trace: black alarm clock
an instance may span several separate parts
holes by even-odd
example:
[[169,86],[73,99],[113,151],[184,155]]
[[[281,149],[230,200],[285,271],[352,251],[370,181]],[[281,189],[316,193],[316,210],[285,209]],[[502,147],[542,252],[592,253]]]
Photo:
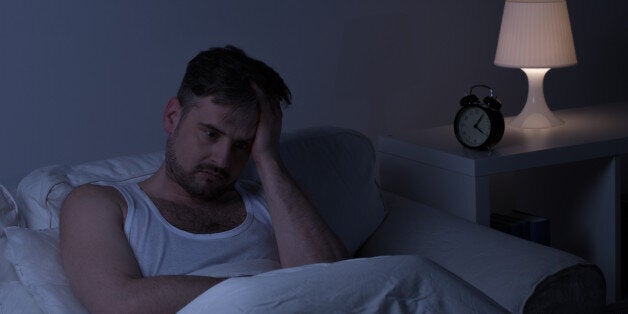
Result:
[[[500,111],[501,107],[501,103],[494,95],[493,88],[480,84],[472,86],[467,94],[460,101],[461,108],[457,112],[454,122],[454,130],[457,140],[464,146],[472,149],[485,150],[490,149],[501,140],[505,127],[503,115]],[[473,94],[473,89],[479,87],[488,89],[490,94],[483,99],[481,104],[479,98]]]

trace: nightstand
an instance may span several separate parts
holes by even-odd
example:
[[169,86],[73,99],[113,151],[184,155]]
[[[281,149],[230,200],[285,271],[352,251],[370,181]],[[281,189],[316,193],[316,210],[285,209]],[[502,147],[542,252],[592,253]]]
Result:
[[607,300],[613,301],[621,297],[621,242],[621,208],[620,201],[622,174],[620,164],[628,153],[628,102],[553,111],[566,124],[550,129],[525,130],[507,127],[503,138],[492,151],[476,151],[464,148],[457,142],[451,125],[419,130],[400,136],[380,136],[377,144],[382,188],[434,207],[447,211],[464,218],[488,226],[491,211],[511,209],[522,210],[550,218],[552,246],[573,253],[597,264],[603,271],[607,284]]

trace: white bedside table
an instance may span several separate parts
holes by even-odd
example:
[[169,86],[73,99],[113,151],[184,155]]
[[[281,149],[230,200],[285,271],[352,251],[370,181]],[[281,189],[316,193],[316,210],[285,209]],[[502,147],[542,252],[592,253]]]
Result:
[[[378,142],[381,182],[384,189],[447,211],[469,220],[488,226],[491,211],[514,209],[527,211],[550,218],[552,246],[578,255],[597,264],[603,270],[607,284],[607,299],[612,302],[621,296],[620,226],[621,161],[628,152],[628,102],[553,111],[566,124],[551,129],[525,130],[507,127],[503,138],[493,151],[475,151],[464,148],[457,142],[451,125],[415,131],[400,137],[379,136]],[[623,270],[628,271],[628,264]]]

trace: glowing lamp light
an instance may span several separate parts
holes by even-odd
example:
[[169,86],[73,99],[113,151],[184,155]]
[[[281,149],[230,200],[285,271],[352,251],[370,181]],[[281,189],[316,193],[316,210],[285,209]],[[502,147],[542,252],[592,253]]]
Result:
[[576,56],[566,0],[507,0],[505,4],[494,63],[499,66],[513,68],[519,68],[526,74],[529,84],[527,100],[523,109],[519,115],[509,123],[510,126],[520,128],[550,128],[564,123],[550,111],[545,99],[543,89],[543,83],[545,75],[551,68],[565,67],[577,64]]

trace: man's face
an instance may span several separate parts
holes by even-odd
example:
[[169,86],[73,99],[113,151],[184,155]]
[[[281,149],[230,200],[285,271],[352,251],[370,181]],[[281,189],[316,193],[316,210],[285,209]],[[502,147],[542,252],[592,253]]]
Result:
[[165,163],[167,176],[177,183],[193,197],[203,199],[215,199],[231,188],[243,169],[248,159],[255,136],[259,114],[258,109],[244,109],[236,110],[231,106],[215,104],[211,97],[195,98],[195,103],[186,115],[179,120],[174,131],[169,136],[167,142]]

